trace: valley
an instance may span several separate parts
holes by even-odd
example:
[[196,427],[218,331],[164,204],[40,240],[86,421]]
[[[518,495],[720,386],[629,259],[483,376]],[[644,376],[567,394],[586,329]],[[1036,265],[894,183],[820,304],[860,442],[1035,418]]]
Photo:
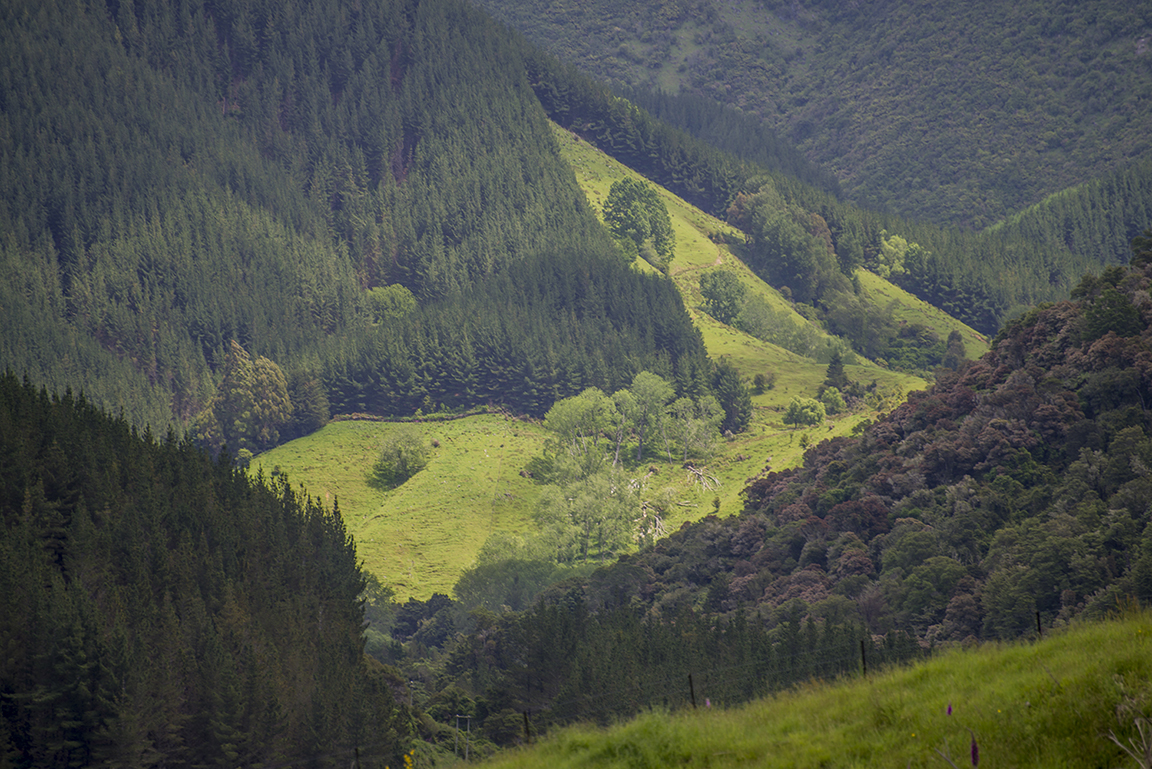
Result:
[[[438,443],[428,467],[395,490],[379,491],[369,486],[369,473],[388,422],[334,421],[319,431],[256,456],[251,469],[268,475],[277,468],[327,505],[337,499],[366,568],[401,599],[427,599],[434,593],[452,594],[454,584],[492,533],[521,534],[533,530],[532,512],[542,487],[520,474],[543,449],[546,434],[539,423],[500,414],[420,423],[427,439]],[[749,383],[757,372],[774,374],[775,386],[753,396],[754,415],[749,429],[719,443],[706,471],[718,479],[718,489],[704,489],[675,463],[654,456],[645,466],[659,468],[661,487],[673,486],[678,503],[663,523],[668,531],[709,514],[734,515],[742,509],[742,492],[748,480],[767,469],[781,470],[801,462],[805,443],[851,434],[857,425],[897,406],[907,393],[927,386],[924,378],[886,369],[860,357],[845,367],[850,380],[876,384],[877,400],[850,414],[831,416],[826,424],[806,431],[783,423],[782,415],[793,396],[813,397],[826,374],[829,336],[794,311],[778,292],[749,270],[717,234],[737,235],[733,228],[661,188],[677,237],[676,254],[669,271],[712,358],[729,358]],[[736,271],[754,294],[763,297],[798,326],[812,326],[814,349],[809,357],[796,354],[714,320],[700,308],[699,275],[720,265]],[[977,358],[986,348],[986,340],[978,333],[878,277],[861,270],[865,292],[878,307],[895,304],[900,321],[928,325],[942,338],[955,328],[963,333],[967,355]],[[565,130],[553,127],[563,155],[595,210],[600,210],[613,182],[634,172]],[[635,267],[654,271],[642,259]]]
[[12,0],[0,4],[0,538],[0,767],[457,766],[485,760],[504,766],[961,765],[1101,767],[1148,763],[1152,522],[1152,161],[1145,133],[1152,16],[1127,2],[844,5],[830,0],[641,0],[631,5],[560,0]]

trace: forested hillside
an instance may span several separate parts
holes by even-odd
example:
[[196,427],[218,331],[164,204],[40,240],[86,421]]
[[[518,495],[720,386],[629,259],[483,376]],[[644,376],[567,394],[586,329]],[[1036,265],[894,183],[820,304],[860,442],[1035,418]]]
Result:
[[363,654],[361,590],[365,587],[352,542],[336,509],[327,509],[281,483],[271,487],[251,480],[227,461],[216,463],[187,441],[142,434],[70,393],[52,397],[9,374],[0,377],[0,690],[0,766],[199,766],[352,762],[358,751],[374,765],[399,761],[413,729],[411,712],[394,700],[400,682]]
[[[519,41],[461,2],[204,3],[176,1],[161,3],[8,3],[0,12],[0,49],[7,75],[0,84],[0,211],[4,365],[55,387],[73,386],[138,423],[186,425],[214,404],[230,411],[217,392],[235,341],[306,409],[322,417],[329,388],[338,409],[351,399],[339,376],[366,354],[421,322],[407,317],[413,297],[433,319],[517,304],[498,275],[510,265],[532,263],[529,274],[579,270],[644,295],[660,292],[648,279],[630,279],[558,154],[544,114],[528,86]],[[583,345],[571,361],[589,356],[592,340],[625,371],[588,371],[589,384],[632,376],[642,359],[700,353],[689,338],[661,347],[652,331],[656,318],[616,319],[613,334],[582,323],[605,323],[604,296],[589,297],[578,307],[552,289],[550,302],[516,306],[518,328],[549,328],[561,314],[570,317],[565,343]],[[452,354],[501,370],[557,355],[549,335],[504,351],[505,340],[482,336]],[[444,402],[485,402],[504,380],[475,389],[454,381]],[[232,421],[222,426],[224,440],[256,449],[266,445]],[[441,362],[413,351],[409,357],[431,377]],[[300,430],[283,408],[277,434]],[[415,386],[403,403],[441,396]],[[663,312],[677,313],[675,292],[657,301]],[[391,389],[365,395],[377,404],[388,402]]]
[[982,228],[1053,193],[1150,157],[1152,150],[1146,136],[1152,108],[1138,96],[1152,89],[1152,15],[1147,5],[1116,0],[1045,2],[948,4],[754,0],[733,2],[649,0],[637,3],[477,0],[477,4],[524,32],[532,40],[598,78],[630,86],[704,95],[762,118],[770,129],[836,175],[846,195],[857,204],[939,223]]
[[[494,719],[483,726],[494,740],[506,739],[508,711],[530,710],[544,723],[584,719],[607,720],[673,699],[689,672],[709,671],[708,688],[732,702],[810,675],[830,675],[857,665],[862,647],[867,659],[904,658],[941,644],[1015,638],[1083,616],[1100,616],[1127,600],[1152,601],[1152,527],[1148,507],[1152,440],[1147,412],[1152,354],[1152,233],[1144,234],[1130,268],[1114,267],[1082,279],[1070,301],[1040,307],[1005,328],[984,357],[948,374],[854,437],[828,440],[808,450],[803,466],[750,478],[743,514],[688,524],[653,546],[583,578],[550,589],[536,606],[518,613],[471,617],[480,626],[462,643],[448,642],[463,614],[443,599],[401,608],[394,636],[451,650],[435,699],[454,697]],[[532,563],[515,556],[482,566],[490,583],[506,585],[531,573]],[[462,580],[457,596],[468,602],[474,585]]]
[[[1146,71],[1142,8],[1015,5],[991,33],[980,3],[945,17],[965,34],[943,43],[938,19],[897,8],[758,2],[563,6],[613,42],[613,75],[652,63],[660,85],[686,84],[700,93],[686,97],[631,91],[643,109],[460,0],[11,0],[0,8],[0,394],[0,765],[397,764],[417,734],[447,752],[449,719],[464,712],[489,745],[515,742],[529,712],[538,725],[616,718],[667,704],[703,664],[729,702],[871,662],[912,659],[934,644],[1007,637],[1105,610],[1125,595],[1152,601],[1148,397],[1152,390],[1152,256],[1147,235],[1128,268],[1126,242],[1152,219],[1146,121]],[[363,573],[338,507],[318,504],[281,476],[248,478],[230,463],[325,425],[331,415],[451,418],[491,406],[542,420],[544,449],[516,477],[558,484],[541,493],[535,537],[494,539],[449,598],[392,605],[388,588]],[[715,331],[785,348],[775,318],[821,342],[830,360],[820,398],[879,409],[905,392],[847,380],[843,356],[867,356],[900,382],[935,370],[936,384],[882,419],[807,450],[803,467],[776,471],[751,448],[726,469],[748,483],[742,515],[705,518],[662,540],[660,509],[687,503],[674,490],[644,495],[642,486],[668,467],[714,495],[713,446],[746,430],[757,407],[770,412],[779,445],[806,419],[752,389],[732,360],[711,360],[682,295]],[[886,278],[991,336],[1010,318],[987,357],[965,366],[960,332],[947,341],[868,296]],[[596,219],[555,136],[592,143],[629,167]],[[699,225],[689,292],[676,288],[673,221],[650,181],[723,220]],[[789,385],[808,389],[815,361],[788,347]],[[727,70],[743,115],[708,104]],[[382,446],[370,482],[396,484]],[[1012,83],[1001,90],[966,78],[973,70]],[[758,303],[723,294],[755,281]],[[531,603],[556,575],[580,575]]]
[[[54,388],[75,387],[138,424],[191,426],[206,444],[256,451],[319,426],[332,410],[396,415],[497,402],[523,413],[541,414],[553,400],[595,385],[611,391],[646,367],[674,379],[681,388],[704,378],[701,351],[670,288],[634,275],[592,214],[558,154],[544,116],[580,134],[648,177],[747,232],[746,262],[840,334],[859,326],[849,288],[854,269],[864,265],[987,334],[1032,303],[1062,298],[1078,277],[1148,222],[1148,167],[1137,165],[1065,195],[989,234],[976,235],[868,212],[836,199],[837,184],[760,126],[694,99],[634,95],[685,130],[673,129],[457,1],[238,5],[175,1],[142,7],[130,3],[10,4],[2,11],[5,66],[0,157],[3,334],[0,361]],[[262,373],[255,384],[236,384],[234,342]],[[628,291],[569,291],[576,273]],[[248,401],[262,404],[259,419],[246,418]],[[518,291],[541,297],[521,305]]]

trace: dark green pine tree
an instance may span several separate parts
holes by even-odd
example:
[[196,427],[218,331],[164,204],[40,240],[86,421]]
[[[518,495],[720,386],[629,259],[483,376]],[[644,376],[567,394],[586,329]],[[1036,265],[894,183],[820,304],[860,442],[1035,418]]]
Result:
[[950,333],[947,339],[945,354],[941,365],[950,369],[955,370],[959,369],[966,356],[966,352],[963,342],[963,338],[959,331],[954,329]]
[[833,387],[843,392],[849,385],[850,381],[847,375],[844,365],[843,358],[839,350],[834,350],[828,365],[826,372],[826,377],[823,383],[823,387]]
[[720,427],[722,432],[738,433],[744,431],[750,423],[753,410],[750,390],[744,382],[735,366],[725,359],[720,359],[714,366],[712,377],[712,392],[724,411],[724,419]]

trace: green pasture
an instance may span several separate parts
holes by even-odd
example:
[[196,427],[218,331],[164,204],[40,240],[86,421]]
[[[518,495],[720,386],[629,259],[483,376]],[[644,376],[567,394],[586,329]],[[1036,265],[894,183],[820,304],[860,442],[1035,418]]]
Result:
[[874,305],[883,307],[894,306],[896,320],[911,323],[919,323],[933,329],[941,339],[946,339],[952,330],[960,331],[964,341],[966,356],[971,359],[978,358],[988,350],[989,340],[983,335],[939,309],[923,301],[891,283],[868,271],[862,269],[857,271],[857,276],[865,293]]
[[396,591],[398,598],[426,598],[437,592],[449,594],[461,572],[470,565],[488,536],[495,531],[521,532],[531,525],[531,512],[540,487],[521,473],[531,458],[542,452],[544,435],[540,425],[492,414],[447,421],[419,423],[428,441],[437,442],[427,467],[394,490],[381,490],[369,482],[383,436],[394,424],[371,421],[335,421],[315,433],[259,455],[252,464],[268,475],[276,468],[294,482],[303,483],[309,493],[329,506],[338,500],[341,512],[367,570]]
[[[371,421],[336,421],[314,434],[291,442],[257,457],[252,466],[270,475],[276,468],[329,506],[337,501],[366,568],[403,599],[449,592],[492,532],[527,532],[533,527],[532,512],[541,487],[525,474],[530,460],[542,453],[545,436],[541,425],[496,414],[422,424],[427,439],[438,443],[428,467],[394,490],[374,488],[368,481],[382,439],[391,424]],[[830,417],[824,425],[800,430],[784,424],[781,417],[792,397],[813,397],[826,374],[827,366],[719,323],[702,311],[698,279],[705,270],[721,267],[735,271],[747,288],[798,324],[808,324],[779,293],[748,269],[728,245],[716,243],[719,232],[738,241],[738,231],[657,187],[668,208],[676,235],[676,254],[669,270],[712,358],[728,358],[749,382],[758,373],[774,376],[774,386],[753,397],[754,415],[749,430],[719,443],[705,470],[717,483],[706,488],[677,461],[651,453],[635,472],[646,477],[647,494],[674,487],[678,503],[664,522],[667,532],[709,514],[732,515],[742,510],[741,493],[749,480],[766,471],[784,469],[801,463],[805,446],[849,433],[860,421],[877,417],[874,410]],[[633,172],[569,132],[555,126],[557,138],[592,206],[599,212],[613,182]],[[899,319],[927,323],[944,337],[954,326],[962,329],[970,355],[981,353],[986,343],[974,332],[880,278],[862,271],[860,279],[868,297],[886,307],[893,302]],[[873,382],[884,396],[879,411],[891,409],[910,392],[928,385],[923,379],[884,368],[862,358],[846,367],[849,377],[868,385]],[[638,268],[653,269],[641,260]]]

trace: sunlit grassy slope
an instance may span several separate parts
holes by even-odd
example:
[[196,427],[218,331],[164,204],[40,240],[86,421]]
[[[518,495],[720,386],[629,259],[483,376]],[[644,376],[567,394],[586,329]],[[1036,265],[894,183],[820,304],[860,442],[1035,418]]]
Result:
[[[382,438],[391,425],[378,422],[334,422],[321,431],[262,454],[252,465],[268,474],[277,467],[329,504],[337,500],[367,570],[396,591],[399,598],[426,598],[435,592],[448,593],[491,533],[528,531],[533,525],[530,515],[541,488],[520,473],[543,449],[544,433],[538,424],[490,415],[423,424],[428,439],[439,442],[429,467],[393,491],[375,489],[367,482]],[[825,425],[803,432],[784,425],[781,416],[792,396],[812,397],[826,375],[826,364],[788,351],[718,323],[700,310],[699,274],[720,264],[736,271],[747,287],[799,324],[807,323],[777,292],[753,274],[725,247],[708,238],[711,233],[736,231],[658,187],[668,207],[678,241],[671,273],[712,357],[726,356],[749,380],[757,373],[774,374],[776,386],[753,398],[755,412],[751,429],[721,444],[706,468],[719,482],[718,488],[702,489],[676,462],[646,461],[658,472],[648,480],[651,492],[672,485],[681,504],[665,523],[667,531],[713,512],[728,516],[741,510],[740,494],[749,479],[764,470],[791,467],[802,459],[802,444],[849,433],[859,421],[877,416],[873,411],[833,417]],[[594,208],[599,211],[613,181],[633,172],[564,130],[555,128],[561,147]],[[864,288],[885,306],[896,300],[900,318],[928,323],[944,336],[959,324],[875,276],[861,275]],[[863,362],[845,367],[850,377],[868,384],[874,381],[886,397],[879,409],[891,408],[909,392],[927,385],[922,379]],[[978,336],[969,329],[964,332],[971,356],[983,352]],[[639,269],[653,269],[640,261]]]
[[[484,766],[512,769],[520,767],[642,769],[664,767],[786,767],[793,769],[888,767],[938,768],[974,766],[971,742],[976,741],[978,766],[1026,769],[1124,767],[1140,766],[1108,737],[1113,732],[1122,742],[1141,739],[1135,722],[1152,714],[1152,614],[1141,612],[1104,622],[1084,623],[1051,634],[1040,642],[1006,645],[991,644],[941,654],[922,664],[832,683],[814,683],[791,692],[729,710],[720,703],[694,711],[687,705],[672,713],[652,713],[607,730],[579,726],[550,735],[537,745],[501,754]],[[701,705],[708,692],[697,689],[697,700]],[[1146,720],[1144,733],[1152,739]]]
[[539,425],[492,414],[442,422],[428,422],[421,425],[427,440],[438,443],[426,468],[396,489],[382,491],[368,481],[384,435],[394,424],[368,421],[336,421],[317,432],[262,454],[252,464],[268,474],[278,467],[293,483],[302,482],[310,494],[330,505],[336,500],[366,568],[401,597],[427,598],[435,592],[450,593],[461,572],[471,564],[487,537],[496,530],[518,532],[531,525],[531,509],[540,488],[520,473],[531,458],[543,450],[543,430]]

